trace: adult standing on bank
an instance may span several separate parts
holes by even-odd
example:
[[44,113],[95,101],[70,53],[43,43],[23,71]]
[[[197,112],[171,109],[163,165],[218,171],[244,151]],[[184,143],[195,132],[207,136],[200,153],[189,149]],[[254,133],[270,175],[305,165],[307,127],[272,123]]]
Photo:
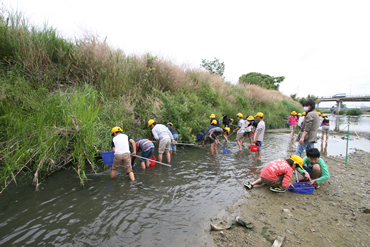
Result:
[[126,172],[131,180],[134,181],[135,179],[131,164],[131,159],[129,145],[130,141],[133,147],[133,153],[131,154],[136,154],[136,145],[132,138],[129,136],[125,134],[123,134],[123,130],[119,127],[114,127],[112,130],[112,136],[115,136],[112,140],[112,149],[114,153],[114,158],[112,166],[111,177],[112,178],[116,177],[116,173],[119,168],[120,164],[123,162]]
[[163,153],[166,153],[167,158],[167,162],[170,163],[171,159],[170,149],[171,141],[172,141],[173,145],[177,143],[174,139],[172,134],[166,126],[162,124],[157,124],[154,119],[150,119],[148,122],[148,127],[151,127],[154,138],[158,141],[159,141],[158,156],[158,161],[162,163]]
[[296,150],[295,154],[299,156],[302,156],[303,151],[313,148],[313,142],[314,144],[317,140],[317,133],[320,123],[319,115],[315,109],[315,102],[311,99],[309,99],[303,103],[304,109],[306,113],[305,119],[304,120],[302,124],[302,127],[300,131],[296,140],[297,141],[299,142]]
[[[178,131],[174,128],[172,123],[170,122],[168,122],[166,126],[170,131],[173,136],[174,139],[177,143],[179,135]],[[171,156],[172,154],[176,154],[177,148],[176,150],[176,145],[172,143],[171,142],[170,151]]]
[[264,115],[262,112],[258,112],[255,117],[257,118],[258,123],[254,137],[253,143],[258,143],[259,145],[258,152],[258,156],[257,160],[261,161],[262,151],[262,142],[264,137],[265,129],[265,123],[263,119]]
[[292,111],[290,116],[288,120],[289,124],[290,124],[291,136],[291,140],[293,140],[294,136],[294,132],[295,132],[298,120],[297,113],[296,111]]

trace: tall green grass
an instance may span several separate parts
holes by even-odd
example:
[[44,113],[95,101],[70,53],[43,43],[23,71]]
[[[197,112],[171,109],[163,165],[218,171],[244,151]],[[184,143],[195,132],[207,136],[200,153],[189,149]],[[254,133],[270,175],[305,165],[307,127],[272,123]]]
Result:
[[59,35],[56,29],[45,26],[41,28],[32,26],[20,12],[2,11],[0,17],[0,122],[0,181],[5,188],[7,182],[14,178],[17,171],[22,170],[24,176],[38,188],[41,180],[56,171],[68,166],[75,170],[82,186],[87,181],[86,170],[97,170],[100,164],[96,158],[100,152],[110,150],[111,128],[118,125],[134,138],[146,137],[151,138],[151,131],[147,127],[147,121],[153,117],[159,123],[166,123],[169,119],[179,131],[181,142],[195,142],[195,137],[198,132],[207,129],[209,122],[209,116],[212,112],[220,119],[223,113],[235,119],[238,112],[248,115],[254,115],[260,111],[264,113],[267,127],[272,128],[284,127],[291,110],[301,111],[300,105],[275,90],[267,90],[254,85],[234,85],[224,81],[221,77],[196,68],[189,68],[177,65],[166,59],[148,54],[127,56],[123,51],[112,49],[105,41],[96,36],[86,35],[83,39],[69,40]]

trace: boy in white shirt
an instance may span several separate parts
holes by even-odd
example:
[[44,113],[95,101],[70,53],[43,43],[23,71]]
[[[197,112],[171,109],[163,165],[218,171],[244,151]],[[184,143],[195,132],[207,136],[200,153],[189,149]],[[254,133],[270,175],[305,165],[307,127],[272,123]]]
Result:
[[166,126],[162,124],[157,124],[154,119],[152,119],[148,121],[148,127],[151,127],[154,138],[159,141],[158,156],[158,161],[162,163],[163,153],[166,153],[167,158],[167,162],[170,163],[171,159],[170,149],[171,143],[175,144],[177,143],[174,139],[172,134]]
[[243,141],[245,129],[245,121],[243,119],[243,114],[238,112],[237,117],[239,121],[238,124],[238,128],[236,128],[233,132],[234,134],[237,130],[237,133],[236,140],[239,147],[239,150],[242,150]]
[[123,130],[119,127],[114,127],[112,130],[112,136],[114,136],[113,140],[112,141],[112,149],[114,153],[114,158],[112,166],[111,177],[112,178],[116,177],[116,173],[119,168],[120,164],[123,162],[126,172],[131,180],[134,181],[135,179],[131,164],[131,159],[129,145],[130,141],[133,147],[133,154],[137,153],[136,152],[136,145],[132,138],[129,136],[125,134],[123,134]]

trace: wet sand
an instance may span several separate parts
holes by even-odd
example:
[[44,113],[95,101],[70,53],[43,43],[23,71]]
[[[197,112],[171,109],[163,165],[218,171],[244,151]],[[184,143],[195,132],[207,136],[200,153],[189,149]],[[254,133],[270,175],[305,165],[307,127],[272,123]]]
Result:
[[[210,223],[220,226],[231,226],[229,230],[215,231],[208,229],[214,240],[214,246],[271,246],[278,237],[285,237],[282,246],[316,246],[320,245],[329,246],[370,246],[370,153],[358,150],[348,157],[348,163],[345,167],[345,157],[323,157],[328,167],[331,178],[321,184],[320,188],[314,190],[313,194],[298,194],[287,191],[283,193],[275,193],[270,191],[268,186],[262,185],[256,186],[251,190],[245,190],[244,199],[210,219]],[[236,215],[248,223],[253,223],[254,227],[250,229],[235,223]],[[294,173],[291,182],[295,182]]]

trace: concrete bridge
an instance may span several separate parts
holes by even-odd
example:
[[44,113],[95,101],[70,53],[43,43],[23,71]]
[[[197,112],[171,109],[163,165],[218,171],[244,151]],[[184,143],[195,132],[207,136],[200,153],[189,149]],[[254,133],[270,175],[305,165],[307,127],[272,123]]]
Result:
[[344,94],[336,94],[338,95],[330,96],[322,96],[317,98],[316,103],[318,104],[322,102],[335,101],[336,101],[337,105],[337,112],[338,114],[341,109],[341,106],[342,102],[348,102],[352,101],[353,102],[359,102],[370,101],[370,95],[353,95],[347,96]]

